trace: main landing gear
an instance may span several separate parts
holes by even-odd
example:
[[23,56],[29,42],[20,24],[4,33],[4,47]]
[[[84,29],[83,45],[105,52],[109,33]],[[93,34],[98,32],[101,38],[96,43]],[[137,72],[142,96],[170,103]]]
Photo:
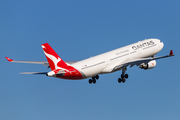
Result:
[[99,79],[99,75],[95,75],[97,76],[92,77],[92,79],[89,79],[89,82],[90,84],[93,83],[95,84],[97,82],[95,81]]
[[121,82],[125,83],[126,79],[128,78],[128,74],[123,75],[122,73],[121,78],[118,78],[118,82],[121,83]]
[[125,71],[128,69],[126,67],[122,69],[122,71],[121,78],[118,78],[118,82],[121,83],[121,82],[125,83],[126,79],[128,78],[128,74],[125,74]]

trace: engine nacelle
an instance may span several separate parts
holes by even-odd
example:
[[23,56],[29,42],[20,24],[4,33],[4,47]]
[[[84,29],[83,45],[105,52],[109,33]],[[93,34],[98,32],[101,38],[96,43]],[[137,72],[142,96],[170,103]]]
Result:
[[46,76],[52,77],[56,77],[54,76],[56,75],[54,71],[51,71],[47,73]]
[[139,68],[147,70],[147,69],[151,69],[155,67],[156,66],[156,62],[157,61],[153,60],[148,63],[147,64],[143,63],[141,64]]

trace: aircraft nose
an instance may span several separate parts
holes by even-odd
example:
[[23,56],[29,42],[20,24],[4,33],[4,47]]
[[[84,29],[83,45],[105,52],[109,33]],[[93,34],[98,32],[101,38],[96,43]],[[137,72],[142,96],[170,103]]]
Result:
[[160,41],[159,49],[162,50],[163,46],[164,48],[164,43]]

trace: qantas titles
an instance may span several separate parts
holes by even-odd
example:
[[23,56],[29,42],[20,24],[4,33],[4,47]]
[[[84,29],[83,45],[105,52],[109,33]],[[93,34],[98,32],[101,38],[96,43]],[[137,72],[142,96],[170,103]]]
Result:
[[151,46],[155,44],[153,41],[148,41],[150,42],[146,42],[132,47],[133,50],[138,50],[138,49],[146,47]]

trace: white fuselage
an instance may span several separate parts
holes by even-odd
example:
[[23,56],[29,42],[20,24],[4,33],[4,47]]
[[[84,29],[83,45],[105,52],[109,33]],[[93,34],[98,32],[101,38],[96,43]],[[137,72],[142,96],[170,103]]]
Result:
[[164,44],[158,39],[145,39],[147,40],[140,41],[136,43],[110,51],[93,57],[77,62],[71,65],[81,72],[83,76],[83,78],[87,78],[95,76],[99,74],[102,74],[114,72],[112,69],[116,66],[129,59],[146,58],[153,56],[159,52],[163,48]]

